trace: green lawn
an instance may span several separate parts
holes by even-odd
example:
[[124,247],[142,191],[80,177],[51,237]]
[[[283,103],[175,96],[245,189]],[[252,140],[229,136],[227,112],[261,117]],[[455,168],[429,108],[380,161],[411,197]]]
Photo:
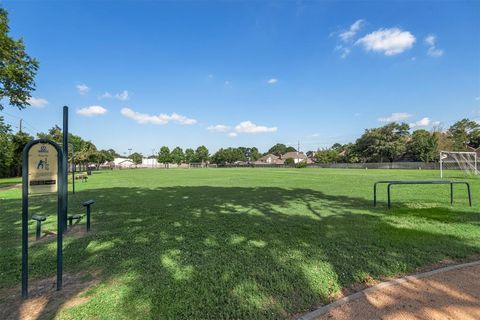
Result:
[[[86,302],[47,316],[63,319],[268,319],[289,318],[324,303],[342,288],[372,278],[414,272],[417,268],[448,259],[461,260],[480,253],[480,179],[472,177],[474,207],[469,209],[464,187],[458,186],[455,206],[449,206],[449,186],[394,186],[394,208],[388,212],[385,207],[385,193],[382,187],[379,208],[372,209],[372,186],[374,181],[390,179],[438,179],[438,171],[296,169],[217,169],[127,170],[95,173],[87,183],[77,183],[77,197],[70,197],[71,213],[83,212],[80,201],[95,198],[93,213],[93,232],[83,237],[66,235],[64,250],[66,274],[91,273],[99,282],[86,293]],[[0,192],[0,295],[20,283],[21,236],[21,191],[17,189]],[[55,275],[55,240],[33,244],[30,250],[31,281]],[[49,215],[45,230],[56,230],[54,197],[31,198],[31,212]],[[32,222],[29,228],[33,238],[36,225]]]

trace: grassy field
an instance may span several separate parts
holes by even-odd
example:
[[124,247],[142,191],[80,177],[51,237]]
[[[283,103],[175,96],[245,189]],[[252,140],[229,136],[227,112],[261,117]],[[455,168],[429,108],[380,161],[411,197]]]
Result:
[[[449,205],[449,186],[399,186],[394,188],[394,206],[391,211],[385,208],[385,189],[380,192],[380,206],[372,209],[372,185],[375,180],[404,179],[438,179],[438,172],[428,171],[296,169],[250,169],[130,170],[95,173],[87,183],[77,183],[77,196],[70,198],[70,213],[83,213],[80,201],[95,198],[93,214],[93,232],[84,236],[66,235],[64,250],[66,274],[89,274],[98,281],[86,292],[82,303],[63,307],[55,313],[41,316],[63,319],[267,319],[290,318],[328,301],[343,288],[382,277],[414,272],[418,268],[434,264],[445,259],[459,260],[480,254],[480,179],[469,179],[473,190],[474,208],[469,208],[464,188],[459,185],[454,206]],[[7,292],[20,283],[21,235],[21,193],[19,189],[0,191],[0,307],[2,292]],[[31,280],[48,278],[55,274],[55,243],[54,238],[32,244],[30,251]],[[31,214],[45,214],[50,216],[43,230],[56,230],[54,197],[38,197],[31,198]],[[35,225],[32,221],[29,229],[33,238]]]

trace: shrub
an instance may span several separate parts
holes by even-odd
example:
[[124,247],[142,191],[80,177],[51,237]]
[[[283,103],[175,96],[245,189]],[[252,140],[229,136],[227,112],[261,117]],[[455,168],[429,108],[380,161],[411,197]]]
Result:
[[307,167],[307,163],[306,161],[302,161],[296,164],[297,169],[298,168],[305,168]]
[[285,158],[284,164],[287,165],[295,165],[295,162],[293,158],[287,158],[286,160]]

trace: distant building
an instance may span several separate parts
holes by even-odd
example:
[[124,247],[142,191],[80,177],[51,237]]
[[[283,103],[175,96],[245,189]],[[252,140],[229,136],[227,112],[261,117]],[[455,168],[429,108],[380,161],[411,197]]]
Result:
[[262,157],[258,160],[253,163],[258,164],[268,164],[283,165],[286,159],[291,158],[293,159],[295,164],[302,162],[306,162],[308,164],[313,163],[313,160],[305,155],[303,152],[287,152],[279,157],[273,154],[268,154]]
[[302,162],[307,162],[305,163],[309,164],[314,162],[309,158],[302,152],[297,152],[293,151],[295,152],[288,152],[282,155],[281,158],[284,161],[289,158],[291,158],[293,159],[295,164]]
[[257,160],[257,161],[261,163],[272,164],[277,164],[277,163],[280,159],[281,158],[273,154],[268,154]]
[[115,168],[128,168],[135,165],[133,161],[131,159],[127,158],[115,158],[113,162]]
[[[142,161],[141,165],[138,165],[142,167],[146,167],[155,168],[160,167],[160,164],[159,164],[157,159],[155,158],[143,158]],[[161,166],[162,167],[164,167],[163,163]]]

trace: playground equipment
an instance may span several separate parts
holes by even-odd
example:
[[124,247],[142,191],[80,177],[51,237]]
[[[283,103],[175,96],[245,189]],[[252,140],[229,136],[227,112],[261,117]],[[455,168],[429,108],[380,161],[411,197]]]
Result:
[[[28,232],[29,210],[29,193],[36,193],[43,194],[57,192],[57,273],[56,290],[62,290],[63,264],[63,235],[67,230],[67,220],[72,227],[73,220],[79,220],[84,216],[80,214],[72,215],[68,215],[68,150],[69,146],[68,139],[68,106],[63,106],[63,142],[61,146],[53,141],[46,139],[40,139],[29,142],[24,148],[22,154],[22,283],[21,288],[22,294],[22,298],[28,298]],[[41,235],[41,223],[47,220],[47,216],[33,215],[31,219],[37,222],[36,229],[36,240],[39,240]],[[91,215],[91,205],[95,203],[92,199],[81,203],[86,209],[87,222],[86,224],[87,232],[90,231]],[[72,172],[73,183],[75,183],[75,169],[73,164]],[[73,184],[73,193],[75,193],[75,188]],[[72,164],[74,159],[72,154]]]
[[454,185],[459,184],[463,184],[467,186],[467,190],[470,208],[472,205],[471,190],[469,182],[459,181],[437,180],[424,180],[416,181],[414,180],[406,181],[377,181],[374,185],[374,208],[377,204],[377,185],[382,184],[387,184],[387,205],[389,210],[391,207],[391,187],[394,185],[434,185],[445,184],[450,185],[450,202],[453,206],[454,198]]
[[[57,192],[57,290],[62,289],[63,259],[63,218],[66,214],[65,197],[66,193],[66,181],[63,152],[59,145],[50,140],[44,139],[38,139],[28,143],[23,150],[22,155],[22,262],[22,298],[28,298],[28,239],[29,193],[38,193]],[[41,222],[47,219],[41,216],[36,216],[37,226],[37,238],[39,238],[40,228]]]

